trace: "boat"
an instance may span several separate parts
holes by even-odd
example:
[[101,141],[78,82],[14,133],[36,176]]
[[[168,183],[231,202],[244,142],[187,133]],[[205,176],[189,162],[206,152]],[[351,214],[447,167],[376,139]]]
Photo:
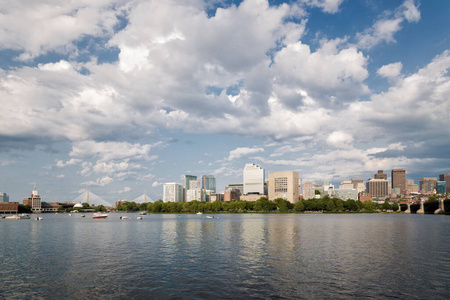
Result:
[[120,216],[120,219],[129,219],[129,217],[127,216]]
[[70,213],[67,215],[71,216],[73,214]]
[[16,220],[23,219],[30,219],[30,216],[27,214],[21,214],[17,215],[14,215],[6,216],[5,219],[18,219]]
[[206,216],[206,218],[214,218],[214,216]]
[[138,220],[142,220],[142,217],[140,216],[137,217]]
[[200,215],[204,213],[201,212],[197,212],[196,214]]
[[38,217],[34,220],[39,221],[43,220],[43,218],[42,217]]
[[83,214],[80,216],[84,218],[86,216]]
[[107,215],[109,214],[105,213],[97,212],[99,213],[94,213],[93,218],[94,219],[103,219],[105,218],[109,216]]
[[143,211],[139,213],[141,214],[139,215],[147,215],[147,212]]

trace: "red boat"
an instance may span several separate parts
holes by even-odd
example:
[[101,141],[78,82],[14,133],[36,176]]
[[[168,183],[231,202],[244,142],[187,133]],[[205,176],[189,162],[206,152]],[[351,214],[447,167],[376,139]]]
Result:
[[109,214],[103,213],[94,213],[93,218],[94,219],[103,219],[109,216],[107,215]]

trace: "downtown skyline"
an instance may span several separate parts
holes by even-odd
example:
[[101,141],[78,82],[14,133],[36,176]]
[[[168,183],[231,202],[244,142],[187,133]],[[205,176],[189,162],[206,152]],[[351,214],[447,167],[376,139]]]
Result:
[[297,171],[303,181],[338,183],[351,178],[370,179],[377,170],[407,169],[406,177],[418,183],[420,177],[436,177],[450,172],[450,82],[449,78],[450,60],[450,3],[446,1],[353,1],[331,0],[268,1],[260,0],[232,1],[107,1],[83,2],[16,1],[3,5],[0,27],[0,192],[8,193],[11,201],[22,201],[36,184],[44,201],[71,201],[88,187],[112,205],[119,198],[132,200],[144,193],[152,200],[162,199],[162,185],[166,182],[183,182],[182,175],[215,175],[217,192],[221,194],[228,183],[242,183],[242,170],[246,163],[260,164],[268,174],[279,171]]

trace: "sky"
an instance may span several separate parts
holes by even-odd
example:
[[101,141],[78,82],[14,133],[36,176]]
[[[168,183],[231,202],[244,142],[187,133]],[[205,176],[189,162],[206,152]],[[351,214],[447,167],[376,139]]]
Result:
[[164,182],[182,182],[183,175],[215,175],[218,193],[231,183],[242,183],[242,171],[245,163],[254,163],[264,168],[266,175],[278,171],[298,171],[303,182],[330,182],[338,186],[341,181],[353,178],[370,179],[379,169],[390,175],[391,168],[406,168],[408,178],[418,183],[419,177],[433,177],[450,172],[450,1],[384,0],[309,0],[287,1],[248,0],[240,1],[204,0],[164,1],[123,0],[73,1],[0,0],[0,191],[8,194],[11,201],[20,202],[31,193],[35,183],[43,201],[73,201],[87,188],[101,199],[97,204],[112,203],[120,199],[140,202],[145,191],[148,201],[162,199]]

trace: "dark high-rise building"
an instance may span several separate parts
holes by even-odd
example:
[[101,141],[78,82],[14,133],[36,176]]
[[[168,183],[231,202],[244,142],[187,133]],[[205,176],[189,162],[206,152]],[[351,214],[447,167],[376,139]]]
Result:
[[396,193],[400,194],[404,194],[406,190],[406,170],[404,169],[393,169],[391,172],[391,184],[392,190]]
[[369,194],[373,197],[385,197],[389,196],[389,183],[387,179],[371,179],[366,182],[366,189]]
[[374,175],[374,179],[383,179],[387,180],[387,174],[383,173],[383,170],[378,170],[378,173]]
[[443,174],[439,175],[439,181],[445,181],[446,183],[446,193],[450,193],[450,174]]

